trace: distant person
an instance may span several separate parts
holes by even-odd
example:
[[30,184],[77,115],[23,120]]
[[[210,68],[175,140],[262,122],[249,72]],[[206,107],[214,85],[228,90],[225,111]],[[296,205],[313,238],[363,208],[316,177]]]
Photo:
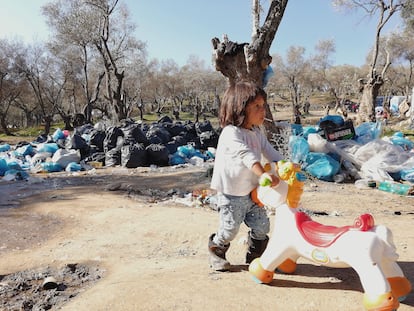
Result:
[[[226,90],[220,107],[219,120],[222,128],[217,147],[211,183],[211,188],[217,191],[217,202],[219,213],[219,227],[216,233],[210,235],[208,244],[210,265],[213,270],[220,271],[229,270],[230,264],[225,257],[232,240],[236,237],[243,222],[250,228],[248,239],[249,248],[246,255],[246,263],[250,263],[254,259],[261,256],[265,249],[269,240],[268,235],[270,228],[270,222],[265,209],[259,206],[252,201],[250,194],[258,185],[258,180],[265,172],[261,162],[263,155],[269,162],[282,160],[282,155],[273,148],[259,127],[263,124],[266,112],[266,104],[267,96],[264,90],[249,82],[238,82]],[[272,186],[276,186],[279,182],[278,176],[267,174],[272,182]]]
[[303,108],[304,114],[307,115],[309,114],[310,107],[310,103],[307,99],[307,101],[305,101]]
[[324,114],[325,116],[329,115],[330,111],[330,109],[331,109],[329,104],[327,104],[324,108]]
[[389,124],[388,123],[389,113],[387,110],[388,109],[384,109],[382,117],[385,125]]

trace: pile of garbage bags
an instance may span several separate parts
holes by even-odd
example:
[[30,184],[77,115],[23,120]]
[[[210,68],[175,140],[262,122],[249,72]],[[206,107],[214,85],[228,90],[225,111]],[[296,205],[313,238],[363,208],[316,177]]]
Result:
[[[34,142],[21,142],[15,146],[0,143],[0,175],[5,179],[26,179],[29,173],[89,170],[96,167],[105,167],[120,166],[128,168],[151,166],[164,166],[185,164],[202,165],[207,161],[213,162],[219,135],[210,122],[173,121],[166,115],[156,122],[148,124],[131,120],[123,120],[120,126],[107,126],[103,123],[89,124],[78,127],[72,132],[58,129],[51,135],[40,135]],[[305,126],[289,123],[288,146],[290,160],[301,164],[303,170],[315,178],[326,181],[341,182],[364,180],[387,181],[406,181],[414,184],[414,143],[405,137],[400,131],[389,137],[382,137],[383,122],[366,122],[355,128],[350,120],[345,121],[340,115],[328,115],[320,120],[315,126]]]
[[155,122],[148,124],[129,119],[122,121],[120,126],[107,126],[103,123],[98,123],[94,125],[88,124],[75,128],[72,133],[66,130],[56,129],[53,135],[40,135],[34,142],[21,142],[14,146],[6,144],[0,144],[0,175],[10,179],[25,179],[29,173],[89,170],[95,167],[103,167],[122,166],[128,168],[151,166],[167,166],[188,163],[199,165],[210,159],[214,158],[214,151],[218,141],[218,134],[209,121],[199,122],[174,122],[166,115]]
[[[354,129],[352,123],[348,123],[340,116],[327,116],[320,120],[316,126],[304,127],[299,128],[296,126],[289,140],[289,147],[293,161],[301,164],[304,171],[321,180],[339,182],[360,180],[389,181],[406,181],[414,184],[414,143],[404,136],[402,132],[396,132],[390,137],[382,137],[383,125],[381,121],[364,123]],[[337,135],[330,136],[333,133]]]

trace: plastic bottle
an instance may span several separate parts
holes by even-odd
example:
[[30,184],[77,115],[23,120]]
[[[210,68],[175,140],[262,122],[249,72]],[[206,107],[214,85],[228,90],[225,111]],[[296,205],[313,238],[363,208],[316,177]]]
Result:
[[376,183],[374,180],[370,179],[359,179],[354,182],[355,186],[359,189],[365,189],[369,190],[377,188],[376,187]]
[[407,195],[413,191],[414,186],[412,185],[407,184],[403,184],[391,181],[382,181],[378,183],[377,182],[378,189],[386,192],[393,193],[406,196]]

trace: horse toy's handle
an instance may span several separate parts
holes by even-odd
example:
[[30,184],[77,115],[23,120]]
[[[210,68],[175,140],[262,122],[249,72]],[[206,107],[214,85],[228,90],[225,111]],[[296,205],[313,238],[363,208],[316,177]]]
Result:
[[[287,205],[292,208],[296,208],[299,206],[300,200],[304,190],[304,182],[306,179],[306,177],[302,171],[299,164],[284,160],[282,160],[272,164],[274,164],[274,169],[280,179],[284,180],[288,185],[288,189],[286,201]],[[270,185],[270,180],[265,177],[260,180],[259,182],[261,186],[266,186]],[[268,171],[272,170],[272,165],[265,165],[265,170]]]

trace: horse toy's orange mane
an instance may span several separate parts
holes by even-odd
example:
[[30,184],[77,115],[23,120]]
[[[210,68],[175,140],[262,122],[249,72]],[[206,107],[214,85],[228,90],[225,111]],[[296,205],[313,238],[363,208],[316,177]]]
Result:
[[[273,174],[274,173],[278,175],[280,179],[285,181],[288,185],[288,191],[286,201],[287,205],[292,208],[296,208],[299,206],[301,197],[303,193],[304,182],[306,179],[306,177],[302,171],[300,165],[286,160],[282,160],[272,164],[268,163],[264,167],[267,172],[274,170]],[[261,186],[269,185],[269,180],[264,180],[260,182]]]

